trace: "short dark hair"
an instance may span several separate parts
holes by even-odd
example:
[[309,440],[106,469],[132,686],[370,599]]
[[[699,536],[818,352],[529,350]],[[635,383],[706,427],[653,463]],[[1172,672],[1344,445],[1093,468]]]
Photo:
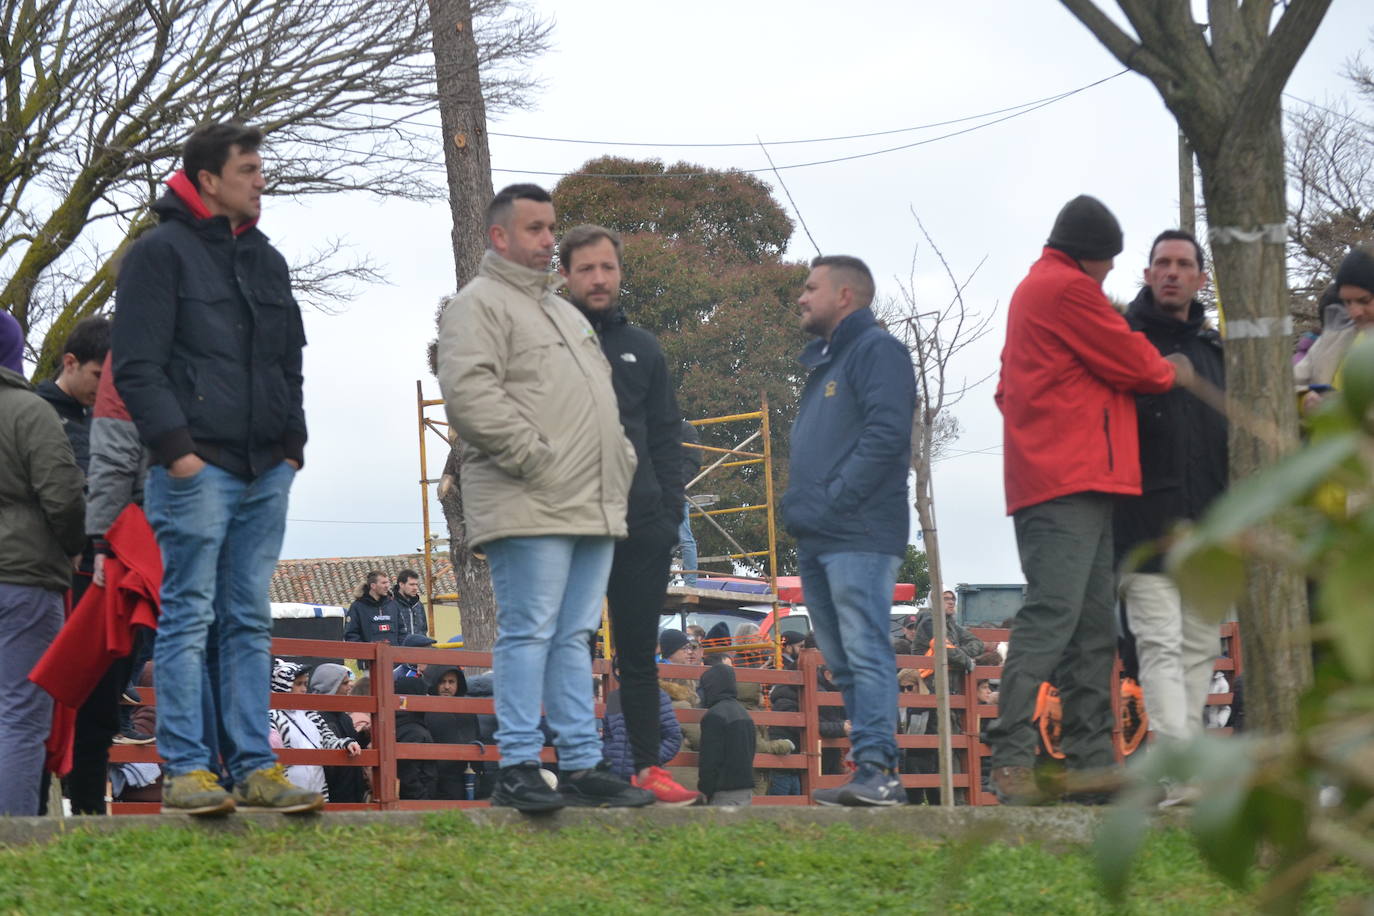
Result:
[[1151,245],[1147,266],[1153,263],[1154,251],[1160,242],[1174,240],[1190,242],[1194,247],[1199,270],[1205,270],[1205,256],[1201,246],[1193,234],[1182,230],[1170,229],[1162,232],[1155,238]]
[[194,131],[183,146],[183,170],[194,186],[199,190],[199,172],[204,170],[216,175],[221,174],[234,146],[242,152],[257,151],[263,140],[261,129],[238,123],[229,122],[202,126]]
[[110,348],[110,322],[106,318],[97,316],[84,319],[77,323],[62,345],[62,354],[72,354],[80,365],[89,362],[103,362]]
[[867,307],[872,303],[876,288],[872,273],[866,264],[856,257],[844,255],[817,256],[811,263],[811,268],[827,267],[846,274],[847,285],[851,286],[854,290],[860,308]]
[[417,580],[421,577],[418,572],[412,569],[402,569],[397,575],[395,580],[397,585],[403,584],[412,580]]
[[567,232],[558,246],[558,260],[564,270],[570,269],[571,256],[577,249],[596,243],[604,239],[610,241],[615,251],[618,263],[623,262],[623,247],[621,238],[615,231],[601,226],[586,224],[575,227]]
[[526,199],[541,203],[552,203],[552,197],[541,187],[531,183],[520,183],[507,186],[495,195],[486,210],[486,228],[504,223],[509,217],[517,199]]

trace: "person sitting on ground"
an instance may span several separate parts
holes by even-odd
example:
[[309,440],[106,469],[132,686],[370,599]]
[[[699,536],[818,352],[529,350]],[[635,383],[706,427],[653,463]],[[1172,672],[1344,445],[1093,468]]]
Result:
[[[479,741],[479,728],[476,714],[467,712],[447,712],[431,711],[424,714],[424,723],[435,743],[470,745]],[[467,778],[470,766],[474,774],[480,774],[484,768],[482,762],[457,760],[437,760],[435,799],[464,800],[468,798]],[[424,679],[430,695],[445,697],[465,697],[468,693],[467,680],[460,666],[452,665],[431,665],[426,668]]]
[[[310,710],[271,708],[269,712],[270,725],[280,739],[282,748],[303,749],[342,749],[355,758],[362,750],[357,740],[337,736],[318,711]],[[274,692],[302,694],[307,693],[307,673],[304,666],[277,658],[274,662],[271,687]],[[330,798],[323,766],[308,764],[285,766],[286,778],[297,787],[322,794],[327,802]]]
[[[610,764],[612,772],[624,779],[629,779],[635,771],[621,699],[621,690],[613,690],[605,699],[606,712],[603,722],[603,756]],[[681,726],[676,717],[672,697],[660,687],[659,692],[660,707],[659,714],[660,747],[656,770],[677,755],[683,743],[683,734]],[[695,805],[701,801],[700,795],[678,801],[666,802],[660,798],[656,804],[674,807]]]
[[[404,800],[431,800],[436,798],[438,775],[437,760],[397,759],[396,769],[399,786],[399,797]],[[425,723],[426,712],[411,711],[401,706],[395,713],[396,742],[401,743],[434,743],[434,738]],[[395,678],[395,693],[401,696],[424,696],[427,692],[423,679],[402,676]]]
[[701,722],[701,751],[699,757],[699,787],[712,806],[742,806],[751,804],[754,787],[753,762],[756,750],[755,726],[746,709],[738,702],[734,668],[727,663],[709,667],[701,679],[702,701],[708,710]]
[[[323,767],[328,792],[326,797],[333,803],[364,803],[369,795],[368,769],[360,766],[337,765]],[[353,674],[346,666],[325,662],[317,666],[309,675],[308,686],[310,694],[348,696],[353,692]],[[352,713],[340,710],[323,710],[317,712],[335,735],[345,740],[356,742],[361,749],[370,745],[370,728],[364,733],[357,729]]]
[[[755,725],[756,740],[755,745],[756,753],[780,755],[790,755],[796,751],[798,744],[788,737],[782,736],[770,736],[768,727],[764,725]],[[762,685],[755,682],[740,682],[736,681],[737,699],[746,710],[751,712],[762,708]],[[770,776],[777,771],[770,769],[757,768],[754,772],[754,795],[769,795]]]

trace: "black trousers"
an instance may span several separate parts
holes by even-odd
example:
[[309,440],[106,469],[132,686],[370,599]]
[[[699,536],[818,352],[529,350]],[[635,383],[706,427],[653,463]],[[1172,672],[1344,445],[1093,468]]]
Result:
[[659,617],[662,612],[670,573],[671,552],[677,538],[650,532],[617,542],[607,588],[607,595],[615,661],[620,681],[621,699],[635,770],[658,765],[661,743],[659,686],[656,659]]
[[998,720],[989,730],[993,766],[1033,766],[1040,735],[1032,721],[1040,684],[1054,677],[1059,688],[1063,715],[1063,745],[1069,769],[1103,768],[1116,763],[1111,737],[1113,722],[1110,694],[1116,643],[1112,526],[1113,496],[1085,491],[1051,500],[1016,511],[1014,521],[1021,564],[1028,583],[1025,603],[1012,622],[1009,650],[1001,683]]

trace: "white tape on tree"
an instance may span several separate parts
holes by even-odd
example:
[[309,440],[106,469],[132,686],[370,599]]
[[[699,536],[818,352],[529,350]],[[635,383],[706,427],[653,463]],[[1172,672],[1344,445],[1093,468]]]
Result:
[[1245,229],[1238,227],[1210,227],[1208,235],[1212,244],[1225,244],[1237,242],[1249,244],[1262,241],[1271,244],[1285,244],[1287,237],[1285,223],[1262,225],[1255,229]]
[[1293,321],[1290,315],[1281,318],[1267,317],[1255,319],[1230,319],[1225,322],[1225,337],[1229,340],[1249,339],[1291,335],[1293,330]]

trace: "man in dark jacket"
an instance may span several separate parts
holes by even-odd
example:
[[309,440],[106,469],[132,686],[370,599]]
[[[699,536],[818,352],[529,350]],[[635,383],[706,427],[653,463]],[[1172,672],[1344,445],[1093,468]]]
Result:
[[[261,132],[243,125],[220,124],[199,128],[184,145],[183,168],[168,181],[169,192],[152,206],[161,221],[131,247],[119,271],[112,343],[115,384],[152,455],[144,503],[164,558],[160,627],[154,656],[159,706],[157,745],[166,762],[165,808],[197,814],[224,814],[238,803],[281,810],[309,810],[323,803],[322,795],[293,787],[271,751],[263,724],[268,707],[271,666],[268,585],[281,549],[290,485],[303,460],[306,428],[302,402],[302,349],[305,343],[301,314],[291,294],[287,262],[256,227],[266,183],[259,154]],[[215,777],[220,768],[203,739],[204,698],[213,691],[225,735],[234,796],[227,794]],[[206,666],[206,642],[213,623],[218,629],[219,658],[214,677]]]
[[85,474],[88,470],[90,447],[91,409],[95,403],[110,339],[110,324],[104,317],[91,317],[78,322],[63,344],[61,367],[57,376],[39,383],[34,390],[57,411],[72,446],[76,462]]
[[[431,800],[436,798],[438,778],[438,761],[419,759],[399,759],[396,766],[400,798],[408,800]],[[434,739],[425,722],[428,713],[419,712],[401,708],[395,712],[395,727],[396,741],[402,743],[433,743]],[[395,693],[401,696],[423,696],[428,692],[422,678],[399,677],[395,679]]]
[[[1198,519],[1228,484],[1227,424],[1225,418],[1186,390],[1137,397],[1142,496],[1121,499],[1114,511],[1114,538],[1118,563],[1139,545],[1160,540],[1178,521]],[[1137,568],[1123,571],[1120,590],[1139,659],[1139,677],[1152,731],[1161,739],[1185,740],[1203,732],[1202,716],[1220,643],[1217,625],[1184,606],[1178,589],[1162,569],[1162,551],[1159,547]],[[1180,353],[1189,359],[1195,372],[1218,389],[1225,388],[1224,361],[1220,336],[1206,321],[1203,306],[1195,297],[1207,280],[1201,247],[1189,233],[1169,229],[1155,239],[1144,275],[1145,285],[1130,305],[1126,317],[1131,329],[1142,332],[1162,355]]]
[[559,269],[572,301],[596,331],[611,369],[621,423],[638,459],[628,495],[627,539],[617,542],[607,588],[612,637],[621,684],[621,702],[634,762],[633,785],[653,792],[658,802],[673,805],[689,804],[699,796],[676,783],[660,765],[660,701],[655,653],[659,621],[669,580],[671,556],[683,515],[681,419],[663,352],[653,334],[631,325],[617,305],[621,280],[621,241],[615,231],[585,224],[568,231],[559,245]]
[[420,577],[418,572],[412,569],[403,569],[397,574],[395,587],[392,592],[398,626],[402,637],[412,634],[429,635],[429,629],[425,608],[420,596]]
[[753,766],[757,737],[754,724],[748,712],[737,698],[737,685],[734,669],[728,663],[709,667],[700,680],[702,704],[707,710],[701,721],[701,747],[699,757],[699,786],[712,806],[738,806],[751,804],[754,784]]
[[[442,712],[429,711],[424,714],[424,724],[435,743],[472,745],[480,740],[477,717],[475,713]],[[462,800],[467,798],[467,775],[470,765],[474,773],[481,773],[483,765],[479,762],[444,760],[437,762],[435,799]],[[425,669],[423,676],[429,695],[447,697],[466,697],[468,692],[465,675],[461,667],[454,665],[431,665]]]
[[817,790],[813,799],[824,805],[896,805],[905,799],[897,772],[897,676],[890,634],[890,610],[894,585],[909,533],[907,486],[912,419],[916,404],[914,375],[909,352],[877,323],[870,308],[875,289],[871,272],[861,260],[846,255],[815,258],[800,299],[802,329],[817,336],[802,353],[801,362],[810,370],[791,435],[790,480],[781,508],[786,529],[797,539],[802,584],[818,644],[833,673],[852,726],[852,759],[859,765],[848,785]]
[[1115,496],[1141,493],[1134,393],[1164,393],[1189,372],[1185,357],[1171,365],[1113,309],[1100,286],[1123,247],[1121,228],[1106,206],[1094,198],[1080,195],[1060,210],[1044,251],[1012,296],[996,401],[1004,416],[1004,469],[1008,513],[1013,516],[1022,568],[1027,580],[1026,602],[1014,619],[1001,692],[999,721],[991,731],[993,787],[1004,804],[1030,804],[1045,800],[1032,772],[1038,736],[1031,719],[1040,685],[1059,669],[1069,783],[1088,792],[1115,779],[1110,684],[1115,648],[1112,512]]
[[379,570],[372,570],[367,573],[359,594],[347,611],[344,636],[344,641],[363,642],[387,642],[394,646],[401,646],[404,635],[400,629],[396,604],[391,593],[390,576]]
[[0,507],[0,636],[0,815],[31,816],[39,812],[39,786],[45,757],[44,742],[51,728],[52,697],[26,677],[56,636],[63,622],[63,593],[71,586],[72,559],[81,552],[85,539],[81,473],[59,419],[22,376],[23,339],[17,320],[0,310]]

